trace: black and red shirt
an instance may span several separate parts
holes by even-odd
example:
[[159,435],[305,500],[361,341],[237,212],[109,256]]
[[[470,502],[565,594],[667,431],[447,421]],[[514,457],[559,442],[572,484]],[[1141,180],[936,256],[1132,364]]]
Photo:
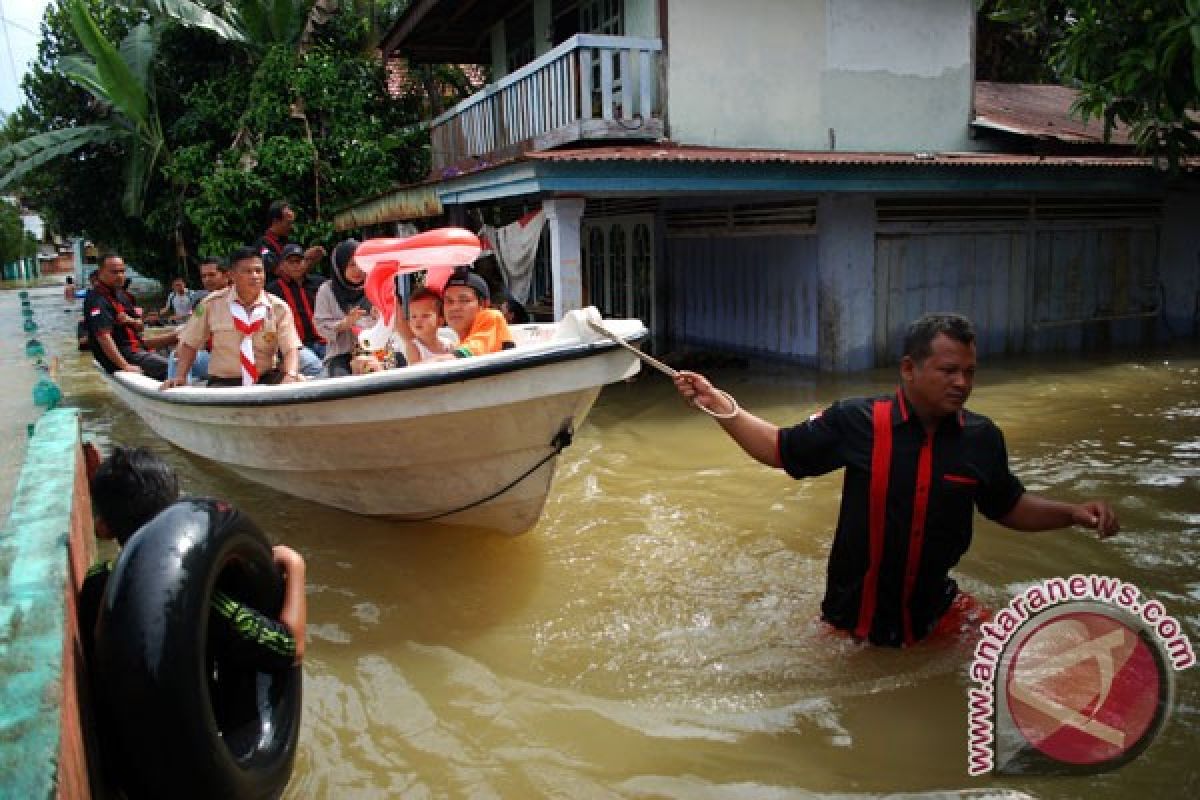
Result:
[[288,277],[284,276],[270,282],[265,287],[266,291],[283,299],[291,309],[297,332],[305,346],[326,342],[317,332],[313,316],[313,312],[317,292],[327,279],[307,272],[300,283]]
[[954,599],[958,588],[948,574],[971,544],[973,507],[992,520],[1008,514],[1025,490],[1010,470],[1002,432],[986,417],[964,410],[943,420],[935,432],[929,435],[900,390],[892,397],[845,399],[798,425],[780,431],[778,446],[783,468],[796,479],[846,468],[839,520],[829,560],[822,616],[827,622],[876,644],[898,646],[915,643],[930,631]]
[[256,241],[254,245],[263,262],[265,271],[269,277],[274,275],[276,269],[281,262],[283,249],[288,242],[287,236],[279,236],[267,230]]
[[108,357],[98,343],[98,334],[102,332],[109,333],[118,349],[125,356],[146,350],[145,341],[133,325],[119,323],[117,319],[121,312],[132,318],[141,318],[142,310],[136,306],[136,301],[123,289],[113,289],[99,283],[85,295],[83,314],[86,323],[93,356],[110,373],[116,371],[117,367]]

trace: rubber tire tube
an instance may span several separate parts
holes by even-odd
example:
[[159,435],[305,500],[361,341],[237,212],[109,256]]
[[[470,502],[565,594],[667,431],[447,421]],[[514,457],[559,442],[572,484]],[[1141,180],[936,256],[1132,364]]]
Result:
[[116,730],[100,732],[116,739],[117,779],[131,798],[228,798],[236,800],[278,797],[290,778],[301,719],[302,671],[298,665],[278,672],[264,672],[247,665],[217,661],[210,643],[210,603],[217,589],[250,607],[277,618],[282,604],[284,584],[264,535],[246,515],[218,500],[188,498],[169,506],[132,536],[121,551],[107,585],[97,624],[97,658],[102,698]]

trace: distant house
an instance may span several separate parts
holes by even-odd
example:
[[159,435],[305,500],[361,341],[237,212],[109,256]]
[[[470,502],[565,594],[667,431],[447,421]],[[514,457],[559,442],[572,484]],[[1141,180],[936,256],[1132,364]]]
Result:
[[1194,176],[1170,177],[1133,153],[1120,134],[1105,145],[1098,127],[1070,117],[1071,89],[976,83],[973,79],[974,0],[688,0],[539,0],[520,2],[426,0],[411,4],[383,41],[384,56],[429,62],[490,65],[493,84],[431,121],[432,171],[426,181],[359,202],[337,216],[338,228],[369,233],[400,223],[505,225],[540,207],[548,219],[529,300],[547,316],[590,303],[610,316],[638,316],[651,327],[656,347],[700,346],[777,358],[830,370],[856,369],[895,362],[902,325],[922,311],[954,309],[970,315],[980,327],[982,354],[1077,350],[1194,335],[1200,303],[1200,196]]

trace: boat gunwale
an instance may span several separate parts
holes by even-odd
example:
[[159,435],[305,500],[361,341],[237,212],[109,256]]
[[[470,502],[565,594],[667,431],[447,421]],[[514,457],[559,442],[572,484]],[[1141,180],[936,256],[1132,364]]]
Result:
[[[503,358],[480,357],[452,362],[454,369],[410,370],[406,368],[389,370],[365,376],[348,376],[315,380],[286,385],[224,388],[190,387],[191,392],[161,391],[157,385],[147,386],[140,381],[105,373],[105,377],[119,384],[122,389],[159,403],[188,406],[255,407],[283,406],[318,403],[447,385],[591,357],[620,347],[607,338],[592,341],[549,343],[547,347],[539,343],[528,349],[520,347],[499,353]],[[635,344],[646,338],[650,332],[644,326],[622,339]]]

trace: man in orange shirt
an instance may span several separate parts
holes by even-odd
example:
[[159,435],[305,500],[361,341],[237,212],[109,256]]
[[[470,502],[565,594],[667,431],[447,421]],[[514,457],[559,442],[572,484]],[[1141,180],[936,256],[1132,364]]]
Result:
[[[446,282],[443,289],[443,314],[447,323],[458,336],[459,342],[450,355],[433,356],[424,360],[440,360],[484,355],[515,347],[514,341],[503,314],[490,307],[490,290],[482,277],[465,267],[459,267]],[[416,338],[407,321],[398,312],[396,326],[398,335],[407,342]]]

